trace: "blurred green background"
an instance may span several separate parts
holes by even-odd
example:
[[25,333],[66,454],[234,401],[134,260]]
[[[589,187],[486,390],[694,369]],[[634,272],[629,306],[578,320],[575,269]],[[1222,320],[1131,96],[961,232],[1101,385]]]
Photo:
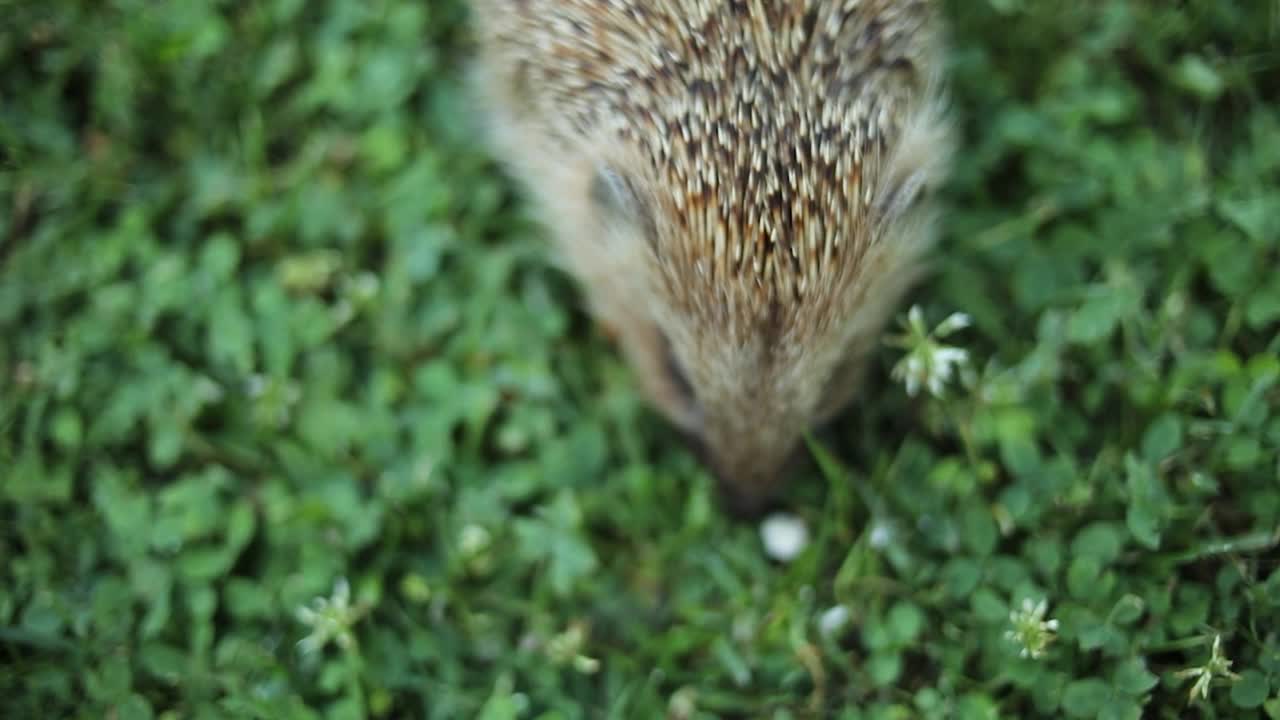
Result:
[[954,97],[963,135],[936,272],[912,297],[930,326],[958,310],[975,322],[945,341],[969,352],[967,377],[941,397],[909,397],[888,372],[902,351],[884,349],[863,400],[818,447],[821,469],[797,481],[788,499],[813,538],[793,563],[770,561],[756,526],[728,522],[714,506],[707,478],[667,427],[642,406],[632,376],[584,316],[573,284],[548,266],[541,231],[480,144],[460,80],[470,45],[459,1],[0,0],[0,716],[7,718],[886,718],[1280,718],[1280,111],[1280,4],[1262,0],[952,1]]

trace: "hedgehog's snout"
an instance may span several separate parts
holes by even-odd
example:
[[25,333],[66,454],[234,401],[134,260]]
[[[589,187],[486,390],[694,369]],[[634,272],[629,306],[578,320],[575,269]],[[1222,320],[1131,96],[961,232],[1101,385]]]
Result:
[[778,489],[784,473],[780,470],[768,470],[759,466],[744,465],[738,456],[722,456],[714,452],[709,444],[698,436],[688,435],[686,441],[694,454],[711,475],[714,481],[716,494],[720,505],[735,518],[746,521],[758,519],[778,503]]
[[769,508],[773,501],[773,496],[741,491],[739,484],[734,482],[730,479],[717,473],[715,476],[717,493],[722,506],[732,517],[745,521],[753,521],[764,515]]
[[695,408],[696,422],[682,427],[682,435],[687,447],[714,479],[721,506],[734,516],[744,520],[755,519],[769,509],[776,499],[793,451],[793,422],[780,420],[778,415],[769,409],[775,403],[753,392],[736,393],[729,401],[713,397],[709,406],[703,404],[672,353],[670,343],[664,343],[666,378],[684,405]]
[[755,495],[742,492],[743,483],[735,481],[736,476],[711,451],[708,445],[701,436],[687,431],[683,436],[685,444],[701,465],[709,471],[712,476],[718,501],[731,515],[743,520],[752,520],[762,513],[764,501]]

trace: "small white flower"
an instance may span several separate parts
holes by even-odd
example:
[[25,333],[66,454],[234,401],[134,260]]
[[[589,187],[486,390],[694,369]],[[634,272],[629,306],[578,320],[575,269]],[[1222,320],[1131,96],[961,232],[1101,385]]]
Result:
[[1195,678],[1189,693],[1189,700],[1194,701],[1198,695],[1202,699],[1207,699],[1212,681],[1216,677],[1238,679],[1239,675],[1231,671],[1232,661],[1223,655],[1221,649],[1221,635],[1215,635],[1209,660],[1202,666],[1186,669],[1178,672],[1174,675],[1180,679],[1190,677]]
[[495,556],[492,550],[492,536],[488,530],[482,526],[475,524],[468,524],[460,531],[458,544],[459,554],[464,567],[471,573],[478,575],[487,575],[492,569],[495,562]]
[[933,358],[937,366],[939,374],[946,380],[950,379],[958,367],[962,366],[968,362],[968,351],[959,348],[940,346],[934,354]]
[[850,618],[850,611],[845,605],[835,605],[823,612],[819,618],[818,625],[820,634],[826,637],[830,637],[836,634],[846,626]]
[[433,458],[424,456],[412,465],[411,484],[416,489],[423,489],[430,487],[432,479],[436,466],[435,462]]
[[194,393],[206,402],[215,403],[223,399],[225,392],[223,386],[210,378],[201,376],[196,379],[193,389]]
[[923,314],[918,305],[913,305],[908,311],[908,323],[915,328],[923,328]]
[[295,614],[298,621],[311,627],[311,633],[296,644],[300,652],[305,655],[310,655],[320,652],[331,640],[344,650],[354,646],[355,639],[351,629],[367,611],[366,607],[359,605],[353,606],[350,601],[350,587],[346,578],[340,578],[336,581],[331,598],[318,597],[313,600],[310,606],[299,606]]
[[587,630],[584,624],[580,622],[574,622],[564,631],[548,639],[545,645],[545,651],[549,661],[558,666],[569,664],[578,672],[582,674],[594,674],[599,670],[600,661],[583,653],[587,640]]
[[946,337],[955,332],[966,328],[971,325],[971,319],[967,314],[956,312],[947,317],[943,322],[938,325],[934,332],[935,336],[940,337]]
[[905,368],[900,374],[895,367],[895,376],[899,376],[903,380],[907,392],[909,396],[913,397],[918,394],[922,378],[926,377],[925,372],[926,369],[924,361],[917,355],[911,354],[905,357]]
[[459,549],[465,556],[472,557],[488,549],[491,542],[491,535],[482,525],[468,524],[461,529],[459,541]]
[[1006,639],[1020,645],[1019,656],[1026,658],[1037,659],[1042,656],[1049,644],[1056,638],[1059,622],[1055,619],[1045,619],[1048,607],[1046,600],[1042,599],[1037,603],[1026,597],[1019,609],[1011,610],[1010,617],[1011,629],[1005,632]]
[[961,348],[943,345],[938,340],[970,325],[969,316],[955,312],[930,332],[924,324],[922,313],[918,306],[912,306],[903,325],[905,333],[888,339],[889,344],[906,349],[907,353],[892,369],[892,377],[903,384],[909,396],[915,397],[923,386],[935,397],[941,397],[948,382],[959,376],[962,369],[968,365],[969,352]]
[[345,326],[355,315],[355,309],[351,302],[345,299],[340,299],[332,306],[332,316],[335,326]]
[[362,303],[367,302],[376,296],[380,288],[380,280],[377,275],[366,271],[358,274],[350,280],[350,290],[352,295],[356,301]]
[[881,522],[877,522],[872,526],[869,538],[869,542],[872,547],[876,549],[882,549],[889,546],[893,539],[893,530],[887,523]]
[[956,369],[967,362],[968,354],[966,350],[945,346],[938,346],[932,355],[933,372],[928,375],[927,383],[931,394],[938,398],[942,395],[944,387],[956,373]]
[[802,519],[797,516],[786,513],[779,513],[770,516],[760,525],[760,533],[767,554],[774,559],[784,562],[789,562],[799,555],[809,543],[808,529]]
[[667,713],[667,717],[673,720],[687,720],[693,716],[697,710],[697,702],[698,694],[696,689],[690,686],[683,686],[674,693],[669,699]]
[[245,390],[247,395],[252,398],[257,398],[264,394],[267,387],[267,380],[264,375],[255,373],[248,378],[245,384],[246,386]]

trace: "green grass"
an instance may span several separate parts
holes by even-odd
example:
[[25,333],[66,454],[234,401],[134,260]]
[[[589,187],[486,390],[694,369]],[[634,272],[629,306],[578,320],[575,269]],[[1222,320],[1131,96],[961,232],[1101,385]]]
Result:
[[[1280,9],[1275,2],[954,0],[954,97],[963,136],[935,275],[912,296],[930,328],[955,311],[974,321],[945,342],[969,351],[970,366],[942,397],[908,396],[889,373],[904,352],[886,345],[860,403],[815,447],[822,471],[796,480],[788,501],[812,532],[809,548],[790,564],[770,561],[755,526],[731,523],[715,507],[708,477],[639,399],[633,378],[584,316],[575,287],[543,258],[544,238],[478,141],[459,79],[469,46],[459,3],[433,0],[89,1],[37,3],[0,1],[0,495],[0,716],[110,718],[792,718],[1280,718]],[[313,610],[347,578],[351,602]],[[1022,613],[1024,601],[1045,602],[1044,626]],[[1204,692],[1189,700],[1197,669],[1210,673]]]

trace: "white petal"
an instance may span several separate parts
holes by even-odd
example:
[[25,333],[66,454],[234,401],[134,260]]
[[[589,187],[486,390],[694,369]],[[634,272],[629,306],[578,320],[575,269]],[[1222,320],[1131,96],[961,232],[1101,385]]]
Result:
[[961,348],[942,346],[935,351],[934,356],[935,362],[941,366],[947,366],[947,371],[950,372],[951,366],[956,366],[966,363],[968,359],[968,351]]
[[922,312],[918,305],[913,305],[908,312],[908,321],[914,326],[919,326],[923,321]]
[[917,377],[924,373],[924,362],[920,355],[914,353],[906,359],[906,366],[908,375]]
[[941,376],[936,374],[930,376],[927,383],[930,393],[936,397],[941,397],[942,395],[944,380]]
[[829,637],[842,629],[847,623],[850,617],[850,613],[847,607],[843,605],[835,605],[822,613],[818,622],[819,631],[824,637]]
[[784,562],[789,562],[800,554],[805,548],[809,541],[808,529],[801,518],[791,514],[779,513],[769,517],[760,526],[761,537],[767,554],[774,559]]
[[888,546],[892,540],[892,531],[890,527],[883,523],[876,523],[872,528],[869,538],[869,542],[872,547],[877,549],[881,549]]
[[935,330],[936,337],[944,337],[952,333],[971,326],[971,319],[967,314],[956,312],[947,317]]

